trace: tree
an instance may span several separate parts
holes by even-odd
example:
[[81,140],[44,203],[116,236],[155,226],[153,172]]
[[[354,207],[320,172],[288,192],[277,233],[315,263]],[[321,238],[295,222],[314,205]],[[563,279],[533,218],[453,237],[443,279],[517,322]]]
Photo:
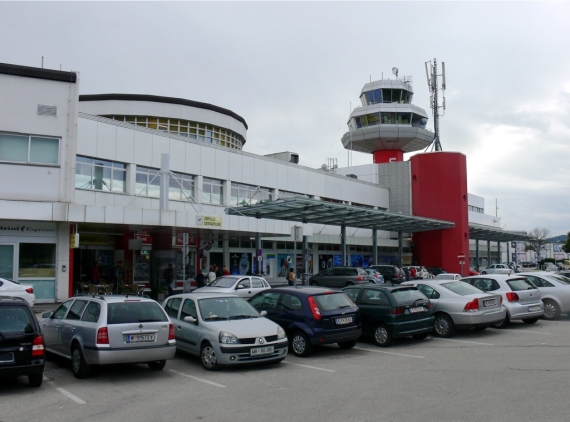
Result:
[[565,243],[562,247],[562,250],[567,253],[570,253],[570,231],[567,235],[567,238]]
[[535,227],[529,234],[533,239],[525,243],[525,251],[534,251],[536,254],[536,261],[540,260],[541,251],[545,251],[545,246],[550,235],[550,231],[548,229]]

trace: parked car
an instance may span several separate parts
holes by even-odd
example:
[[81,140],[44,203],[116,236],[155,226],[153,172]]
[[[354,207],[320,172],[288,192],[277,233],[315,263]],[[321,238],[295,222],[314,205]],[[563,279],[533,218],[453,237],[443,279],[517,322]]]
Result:
[[45,361],[44,342],[39,324],[29,303],[22,297],[0,296],[0,378],[27,376],[30,387],[40,387],[42,383]]
[[560,275],[565,277],[570,278],[570,270],[560,270],[562,271],[558,271],[554,274]]
[[426,270],[434,277],[438,275],[439,274],[446,273],[446,271],[439,267],[426,267]]
[[517,275],[523,276],[530,280],[539,290],[541,294],[541,298],[544,305],[544,313],[543,317],[548,320],[554,320],[559,318],[561,313],[570,313],[570,280],[566,277],[558,275],[554,273],[542,271],[534,272],[522,272]]
[[279,325],[264,317],[242,297],[220,293],[205,294],[189,293],[170,296],[163,303],[164,308],[176,327],[176,348],[199,357],[203,368],[207,370],[216,370],[221,366],[276,362],[282,361],[287,356],[288,342],[285,332]]
[[194,290],[194,293],[210,293],[215,294],[224,293],[235,294],[246,299],[263,290],[270,288],[269,284],[263,277],[257,276],[243,276],[229,275],[217,278],[206,286]]
[[484,268],[481,272],[481,274],[505,274],[510,275],[514,271],[507,266],[508,265],[502,264],[492,264]]
[[381,273],[384,277],[386,283],[394,283],[398,284],[403,282],[407,279],[402,269],[396,266],[392,265],[373,265],[369,267]]
[[406,273],[407,279],[407,280],[411,280],[412,278],[408,276],[408,272],[411,276],[411,267],[415,268],[416,272],[416,276],[415,279],[420,279],[429,278],[429,274],[427,270],[423,267],[421,266],[405,266],[407,267],[402,267],[402,270]]
[[31,307],[33,307],[35,303],[35,297],[34,293],[33,286],[29,285],[23,285],[16,281],[0,278],[0,295],[3,295],[13,297],[20,297],[24,299],[28,302]]
[[520,263],[524,270],[525,269],[533,269],[538,267],[537,263],[526,261],[524,261]]
[[525,277],[494,274],[482,276],[484,275],[463,278],[461,281],[468,283],[477,288],[485,292],[491,292],[501,294],[507,314],[504,320],[494,325],[496,328],[505,328],[512,320],[521,320],[527,324],[535,324],[544,313],[544,307],[541,297],[540,292],[536,286]]
[[314,275],[309,278],[309,286],[319,286],[340,288],[351,285],[367,284],[370,282],[368,273],[363,268],[357,267],[344,267],[341,266],[337,267],[328,268]]
[[89,376],[92,365],[131,363],[146,363],[151,370],[163,370],[167,360],[174,357],[176,350],[174,326],[160,305],[154,300],[138,296],[84,296],[74,297],[64,302],[52,312],[44,313],[40,322],[47,351],[71,360],[72,371],[75,377],[82,378]]
[[488,294],[468,284],[461,281],[433,280],[424,280],[422,281],[410,281],[403,284],[416,286],[432,303],[434,318],[434,334],[440,337],[450,337],[454,335],[457,329],[483,329],[505,320],[506,310],[502,305],[502,300],[500,294]]
[[417,339],[424,339],[433,330],[434,318],[432,314],[432,303],[416,288],[411,286],[391,285],[383,286],[353,286],[342,289],[360,309],[363,336],[371,337],[378,346],[385,347],[393,344],[393,339],[411,336]]
[[305,357],[311,355],[314,345],[323,345],[337,343],[340,348],[347,349],[354,347],[362,332],[360,316],[358,308],[344,292],[336,290],[316,287],[281,287],[263,291],[249,299],[250,304],[259,311],[267,311],[267,317],[282,327],[285,331],[289,340],[290,349],[296,356]]
[[439,274],[434,278],[437,280],[459,280],[463,277],[459,274],[455,273],[441,273],[443,274]]
[[542,265],[544,271],[553,272],[559,271],[560,269],[557,265],[551,262],[546,262]]
[[475,270],[471,268],[469,270],[469,275],[472,276],[476,275],[480,275],[480,272]]
[[368,274],[370,283],[377,284],[384,284],[385,282],[383,275],[379,272],[373,269],[369,268],[365,268],[365,270]]

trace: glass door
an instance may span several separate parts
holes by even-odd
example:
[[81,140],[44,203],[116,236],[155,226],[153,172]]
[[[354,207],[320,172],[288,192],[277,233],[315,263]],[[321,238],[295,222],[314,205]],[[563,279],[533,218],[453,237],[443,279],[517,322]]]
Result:
[[14,245],[0,244],[0,278],[12,280],[14,279]]

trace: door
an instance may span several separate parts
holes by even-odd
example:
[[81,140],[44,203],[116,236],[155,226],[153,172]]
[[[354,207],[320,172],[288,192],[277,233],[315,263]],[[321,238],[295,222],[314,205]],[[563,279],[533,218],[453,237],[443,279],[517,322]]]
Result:
[[248,278],[242,278],[244,279],[240,279],[236,286],[236,290],[235,293],[241,297],[244,298],[248,298],[252,296],[253,295],[252,290],[252,284],[250,279]]
[[[181,346],[185,350],[195,355],[198,355],[201,342],[204,334],[196,311],[196,302],[192,299],[185,299],[182,305],[180,313],[180,318],[177,320],[173,320],[174,325],[175,323],[177,347]],[[193,317],[196,321],[193,323],[184,321],[184,318],[189,316]]]
[[382,290],[372,289],[365,289],[360,298],[360,302],[358,304],[361,314],[361,319],[364,333],[373,333],[376,324],[382,322],[387,322],[391,313],[391,304],[387,296]]
[[0,244],[0,278],[12,280],[14,279],[14,245],[6,244]]
[[60,338],[60,330],[65,316],[73,301],[74,300],[68,300],[59,306],[48,319],[43,319],[41,323],[42,329],[42,334],[44,338],[45,346],[50,350],[61,353],[62,348]]
[[434,314],[438,309],[438,305],[441,297],[441,294],[436,290],[430,286],[421,283],[416,285],[416,286],[431,302],[433,306],[433,310]]

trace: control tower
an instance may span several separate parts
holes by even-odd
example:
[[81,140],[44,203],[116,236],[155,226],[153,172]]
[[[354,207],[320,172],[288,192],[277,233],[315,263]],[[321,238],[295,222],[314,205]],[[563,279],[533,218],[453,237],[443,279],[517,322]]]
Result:
[[354,109],[351,114],[348,123],[349,130],[342,138],[343,146],[349,150],[373,154],[373,163],[383,163],[397,161],[403,161],[403,154],[424,149],[430,145],[434,138],[434,133],[426,129],[428,118],[425,110],[412,104],[413,91],[411,77],[397,78],[397,69],[393,68],[396,79],[383,79],[365,84],[361,91],[360,97],[362,106]]

